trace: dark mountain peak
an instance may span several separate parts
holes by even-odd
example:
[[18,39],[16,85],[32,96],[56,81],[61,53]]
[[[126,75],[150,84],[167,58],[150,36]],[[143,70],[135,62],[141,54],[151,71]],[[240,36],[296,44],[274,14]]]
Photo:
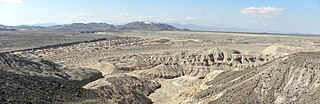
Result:
[[76,23],[61,25],[56,25],[49,28],[55,29],[62,30],[113,30],[115,27],[112,25],[105,23],[98,23],[92,22],[90,23]]
[[127,24],[126,23],[123,27],[124,29],[133,30],[152,30],[156,31],[165,30],[173,31],[178,30],[182,30],[177,28],[176,28],[173,26],[163,23],[158,23],[146,21],[134,21],[136,22],[131,22]]

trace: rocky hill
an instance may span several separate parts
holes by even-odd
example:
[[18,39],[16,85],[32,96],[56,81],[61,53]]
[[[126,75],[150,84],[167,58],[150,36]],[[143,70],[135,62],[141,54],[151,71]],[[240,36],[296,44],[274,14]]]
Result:
[[[210,103],[214,104],[227,103],[237,104],[244,103],[260,103],[264,104],[271,103],[279,104],[286,103],[298,103],[305,104],[303,103],[315,104],[320,102],[319,92],[320,75],[319,70],[320,64],[319,60],[320,52],[308,52],[306,53],[298,53],[283,57],[273,61],[249,71],[243,71],[237,72],[235,71],[226,73],[222,73],[214,78],[214,79],[206,83],[207,85],[212,86],[194,95],[195,102]],[[229,76],[231,75],[235,75],[238,73],[243,73],[239,76]]]
[[18,74],[33,76],[37,76],[52,77],[63,79],[67,79],[68,75],[62,72],[59,65],[56,64],[49,61],[36,59],[31,59],[23,58],[13,54],[0,53],[0,66],[3,67],[10,67],[1,70],[12,72]]
[[[83,80],[94,80],[98,79],[99,73],[94,73],[87,75],[77,75],[77,77],[83,78],[76,83],[73,76],[78,73],[74,72],[66,73],[65,69],[54,63],[49,61],[36,59],[29,59],[25,58],[12,54],[4,53],[0,53],[0,71],[1,77],[0,81],[1,87],[0,94],[0,103],[45,103],[80,102],[84,102],[88,100],[99,100],[98,94],[93,91],[88,90],[81,88],[79,82],[83,83],[82,79]],[[91,73],[88,70],[87,73]],[[100,72],[100,78],[102,77]]]
[[51,78],[56,78],[70,81],[77,85],[82,86],[85,84],[103,77],[101,72],[98,71],[94,69],[77,67],[62,67],[59,65],[50,61],[33,58],[26,58],[22,57],[12,54],[4,53],[0,53],[0,69],[1,67],[3,71],[11,72],[17,74],[28,76],[35,76]]
[[[101,103],[101,104],[108,103],[124,103],[128,102],[142,104],[148,104],[152,102],[147,96],[161,86],[159,84],[152,81],[145,80],[130,76],[122,75],[113,75],[103,79],[102,73],[93,69],[85,68],[64,68],[59,65],[49,61],[37,59],[30,59],[7,53],[0,53],[0,87],[1,85],[0,94],[0,103],[46,103],[50,104],[63,103]],[[111,84],[105,85],[100,83],[96,84],[92,81],[102,78],[98,81]],[[88,83],[93,82],[86,86],[87,89],[81,88]]]
[[[0,75],[1,73],[0,80],[0,87],[1,85],[0,94],[1,92],[0,99],[0,103],[44,103],[48,104],[61,103],[69,103],[92,102],[97,102],[101,100],[102,99],[98,97],[98,94],[93,91],[87,90],[77,86],[75,86],[71,83],[65,80],[60,79],[56,78],[52,78],[35,76],[31,76],[16,74],[11,72],[0,70]],[[4,69],[3,67],[0,69]]]

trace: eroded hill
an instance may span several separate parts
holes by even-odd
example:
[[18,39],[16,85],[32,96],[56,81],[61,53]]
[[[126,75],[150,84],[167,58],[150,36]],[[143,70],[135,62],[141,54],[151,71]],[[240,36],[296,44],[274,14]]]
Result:
[[[298,53],[283,57],[256,68],[249,71],[243,72],[235,72],[222,73],[211,81],[207,82],[206,81],[206,85],[212,86],[207,89],[195,94],[194,98],[203,103],[210,103],[214,104],[221,103],[231,103],[236,104],[243,103],[274,103],[278,104],[285,103],[310,103],[314,104],[319,103],[319,97],[316,92],[319,90],[319,64],[320,52],[308,52],[306,53]],[[242,75],[237,77],[229,78],[230,77],[229,73],[242,73]],[[217,79],[226,79],[222,84],[220,80],[214,80]]]
[[[111,84],[99,87],[99,89],[87,89],[81,88],[90,82],[94,81],[98,79],[103,78],[102,73],[93,69],[85,68],[66,68],[52,62],[44,60],[29,59],[12,54],[4,53],[0,53],[0,69],[1,78],[0,82],[1,86],[0,94],[0,102],[3,103],[103,103],[120,103],[126,102],[130,100],[133,103],[151,103],[151,100],[146,96],[151,93],[156,89],[160,87],[158,83],[127,76],[120,75],[116,75],[113,77],[106,78],[106,83],[111,83]],[[123,86],[124,83],[128,83],[127,86]],[[142,90],[137,90],[136,87],[137,87]],[[137,97],[136,94],[141,94]]]

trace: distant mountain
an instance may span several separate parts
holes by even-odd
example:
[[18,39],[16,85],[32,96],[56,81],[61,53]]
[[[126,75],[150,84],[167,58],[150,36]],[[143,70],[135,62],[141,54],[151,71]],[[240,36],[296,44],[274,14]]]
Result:
[[141,21],[135,21],[137,22],[133,22],[123,25],[123,29],[126,30],[146,30],[161,31],[165,31],[163,30],[170,31],[176,31],[183,30],[170,25],[162,23],[149,22],[145,21],[139,22]]
[[5,26],[0,24],[0,28],[6,27]]
[[162,23],[149,22],[143,21],[142,22],[136,21],[137,22],[133,22],[123,25],[119,25],[115,26],[110,24],[104,23],[77,23],[62,25],[57,25],[49,27],[47,28],[58,30],[67,30],[84,31],[100,31],[117,30],[143,30],[160,31],[171,31],[188,30],[186,29],[180,29],[170,25]]
[[86,23],[88,24],[82,23],[73,23],[73,24],[57,25],[49,27],[47,27],[51,29],[62,30],[93,30],[97,31],[102,30],[100,31],[107,30],[115,30],[115,26],[113,25],[112,25],[105,23]]
[[47,29],[45,27],[37,26],[23,25],[19,26],[11,26],[12,29],[19,30],[40,30]]
[[20,26],[10,26],[0,25],[0,30],[3,31],[13,31],[28,30],[41,30],[45,29],[45,27],[37,26],[22,25]]
[[0,23],[0,29],[9,29],[9,26],[1,25]]
[[53,23],[41,23],[37,24],[32,24],[32,26],[36,26],[47,27],[58,25],[59,24]]
[[12,29],[7,26],[1,25],[0,26],[0,31],[17,31],[14,29]]
[[0,31],[18,31],[14,29],[10,29],[0,28]]
[[190,29],[183,29],[177,28],[173,26],[167,24],[161,23],[150,22],[142,21],[143,22],[135,21],[137,22],[133,22],[123,25],[117,25],[117,26],[105,23],[93,23],[95,22],[89,23],[76,23],[60,25],[48,26],[49,27],[35,25],[29,26],[31,25],[12,26],[8,26],[0,25],[0,29],[3,30],[9,30],[11,29],[20,31],[23,30],[52,30],[71,31],[75,31],[86,32],[107,31],[117,31],[136,30],[141,30],[160,31],[187,31]]

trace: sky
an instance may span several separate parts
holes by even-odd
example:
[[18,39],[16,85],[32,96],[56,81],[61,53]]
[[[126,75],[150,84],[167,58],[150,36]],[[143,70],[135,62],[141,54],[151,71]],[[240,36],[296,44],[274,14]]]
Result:
[[7,25],[29,25],[50,23],[59,24],[79,23],[98,22],[103,22],[113,24],[122,24],[134,21],[146,21],[166,23],[191,24],[210,27],[223,28],[238,29],[240,28],[261,31],[267,31],[289,33],[311,33],[320,34],[320,0],[0,0],[0,24]]

